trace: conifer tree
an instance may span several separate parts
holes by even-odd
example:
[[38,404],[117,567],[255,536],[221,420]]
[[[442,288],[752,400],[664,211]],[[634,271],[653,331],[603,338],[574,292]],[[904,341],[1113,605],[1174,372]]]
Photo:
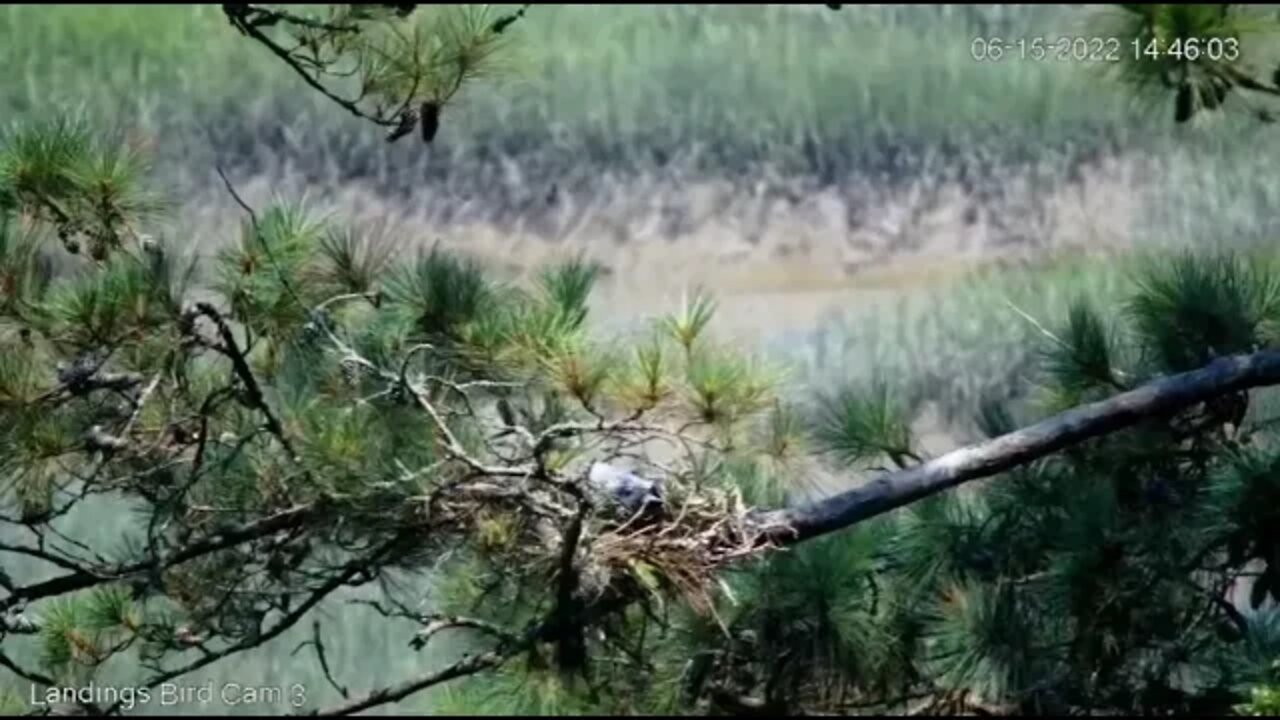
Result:
[[[891,382],[818,389],[805,398],[783,396],[778,369],[714,338],[714,302],[701,293],[640,334],[603,338],[588,325],[597,267],[579,260],[548,268],[531,284],[502,283],[468,257],[432,249],[407,258],[380,239],[315,218],[299,205],[248,206],[223,176],[243,212],[238,241],[211,259],[148,232],[166,205],[149,189],[144,156],[71,120],[60,120],[9,131],[0,148],[0,522],[27,532],[0,552],[41,561],[49,571],[35,579],[0,574],[0,666],[37,686],[83,684],[115,656],[137,661],[151,687],[248,651],[310,619],[316,605],[342,587],[375,586],[374,609],[421,625],[404,650],[429,652],[442,632],[465,634],[474,649],[438,670],[357,691],[325,714],[359,713],[447,684],[457,709],[548,712],[793,714],[805,712],[1174,713],[1273,712],[1280,641],[1280,458],[1269,386],[1280,383],[1280,271],[1269,254],[1192,253],[1148,262],[1123,307],[1096,307],[1083,297],[1049,327],[1030,399],[975,407],[975,422],[990,440],[930,459],[915,440],[900,388]],[[337,6],[324,21],[261,6],[224,5],[229,20],[341,106],[401,136],[416,127],[429,142],[446,102],[485,68],[498,39],[522,14],[417,20],[415,6]],[[1183,56],[1170,89],[1179,120],[1187,115],[1184,87],[1211,88],[1190,114],[1230,109],[1216,88],[1265,95],[1275,90],[1231,63]],[[1125,6],[1133,37],[1235,32],[1236,13],[1197,6]],[[59,527],[70,509],[111,498],[126,500],[138,515],[137,529],[112,547],[83,547]],[[863,487],[813,500],[802,484],[817,462],[873,473]],[[441,579],[441,596],[428,608],[393,581],[399,573],[427,571]],[[41,644],[39,666],[18,664],[4,649],[22,637]],[[353,62],[361,91],[350,97],[325,84]],[[644,487],[646,502],[634,505],[619,488]]]

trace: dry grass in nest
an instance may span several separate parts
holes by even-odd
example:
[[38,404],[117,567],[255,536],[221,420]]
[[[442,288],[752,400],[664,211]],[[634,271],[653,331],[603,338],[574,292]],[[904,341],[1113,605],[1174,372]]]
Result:
[[712,491],[688,497],[672,519],[639,525],[636,518],[619,527],[605,530],[592,540],[586,561],[596,566],[600,575],[615,580],[623,573],[648,591],[671,590],[681,597],[700,615],[714,614],[715,573],[725,564],[769,549],[769,543],[762,541],[760,532],[746,519],[750,511],[737,489]]

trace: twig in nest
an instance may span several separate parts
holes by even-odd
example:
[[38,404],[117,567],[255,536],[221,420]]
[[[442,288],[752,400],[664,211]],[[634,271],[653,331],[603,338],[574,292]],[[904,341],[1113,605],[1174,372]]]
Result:
[[648,525],[627,533],[624,527],[601,534],[592,545],[592,557],[603,566],[634,574],[636,563],[648,565],[698,612],[715,616],[714,573],[728,562],[762,552],[768,547],[746,521],[748,511],[735,493],[717,493],[706,496],[687,499],[676,518],[667,522]]

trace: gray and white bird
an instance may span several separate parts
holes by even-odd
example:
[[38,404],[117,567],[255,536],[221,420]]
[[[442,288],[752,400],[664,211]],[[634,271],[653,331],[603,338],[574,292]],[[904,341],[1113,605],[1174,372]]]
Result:
[[661,507],[663,501],[661,480],[648,480],[627,470],[602,462],[594,462],[590,468],[588,475],[588,482],[601,493],[631,515],[644,511],[652,512]]

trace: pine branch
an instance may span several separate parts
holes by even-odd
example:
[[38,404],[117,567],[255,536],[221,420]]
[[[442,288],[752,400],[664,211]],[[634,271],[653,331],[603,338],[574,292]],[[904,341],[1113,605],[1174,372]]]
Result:
[[7,543],[0,543],[0,553],[8,553],[22,555],[35,558],[72,572],[84,572],[85,568],[78,564],[72,559],[64,557],[42,549],[19,545],[14,545]]
[[[215,652],[211,652],[198,659],[176,669],[160,673],[149,679],[143,687],[151,689],[169,681],[183,676],[238,653],[258,647],[277,637],[293,626],[310,612],[320,602],[363,572],[367,563],[371,563],[375,560],[362,558],[360,561],[351,563],[340,573],[331,578],[310,594],[305,601],[266,630]],[[109,715],[115,708],[114,706],[106,711]]]
[[417,404],[427,413],[441,434],[446,452],[451,456],[472,468],[475,472],[489,476],[526,476],[534,473],[534,468],[525,466],[500,467],[487,465],[469,455],[445,422],[443,418],[422,389],[406,383]]
[[756,513],[753,522],[762,529],[762,540],[788,545],[837,531],[964,483],[991,476],[1027,464],[1084,441],[1114,433],[1150,419],[1168,415],[1217,398],[1253,388],[1280,384],[1280,350],[1266,350],[1251,354],[1220,358],[1201,369],[1166,377],[1108,399],[1077,407],[1035,424],[985,442],[961,448],[926,463],[884,474],[856,489],[798,507]]
[[328,683],[345,699],[349,697],[349,692],[347,688],[337,682],[333,675],[327,659],[325,647],[323,643],[321,629],[319,621],[312,621],[313,638],[300,644],[291,655],[295,655],[305,647],[309,646],[313,648],[322,671]]
[[[233,13],[235,17],[246,19],[249,24],[255,27],[266,27],[274,25],[283,20],[295,25],[312,29],[336,33],[354,33],[359,32],[358,26],[329,23],[298,15],[279,9],[270,9],[243,4],[225,4],[224,12]],[[251,15],[255,17],[249,19]]]
[[53,679],[36,671],[28,670],[20,666],[1,651],[0,652],[0,667],[6,668],[15,675],[34,684],[48,686],[52,686],[55,684]]
[[217,167],[216,172],[223,181],[225,187],[232,198],[246,213],[249,217],[251,230],[261,246],[276,275],[284,289],[297,304],[305,310],[307,307],[295,290],[279,264],[270,245],[260,231],[260,226],[257,213],[238,193],[221,167]]
[[478,655],[468,656],[441,670],[425,676],[373,691],[361,698],[341,705],[307,714],[314,716],[341,716],[354,714],[390,703],[397,702],[425,689],[462,677],[468,676],[498,667],[513,654],[511,650],[492,650]]
[[81,590],[154,570],[158,565],[161,570],[299,525],[314,514],[315,507],[309,504],[298,506],[241,526],[214,533],[199,541],[183,547],[165,559],[153,558],[102,571],[81,569],[34,584],[15,588],[9,596],[0,601],[0,611],[7,610],[22,603]]
[[[194,661],[175,669],[159,673],[148,680],[143,687],[151,689],[236,654],[259,647],[279,636],[305,617],[322,601],[343,586],[362,576],[371,577],[371,570],[395,550],[401,547],[405,539],[405,534],[399,534],[383,543],[371,552],[347,562],[337,573],[311,592],[301,604],[287,613],[266,630],[215,652],[211,652]],[[107,710],[106,714],[111,714],[118,707],[118,703]]]
[[240,349],[231,330],[219,312],[210,303],[203,302],[195,304],[196,312],[210,319],[217,329],[222,343],[216,348],[230,359],[236,374],[244,384],[251,404],[264,415],[267,429],[281,444],[296,463],[298,456],[281,423],[266,401],[265,396],[252,370],[249,366],[244,352]]
[[[552,616],[529,630],[516,642],[504,634],[501,641],[490,650],[478,655],[467,655],[457,662],[441,670],[404,682],[372,691],[357,700],[329,708],[299,714],[314,716],[337,716],[353,714],[402,700],[416,693],[434,686],[496,668],[538,643],[554,640],[560,630],[559,621],[553,612]],[[583,610],[578,619],[584,626],[608,614],[617,612],[635,600],[628,596],[613,596],[601,600]]]
[[288,50],[278,44],[247,20],[247,14],[251,8],[246,5],[224,4],[222,9],[234,27],[245,35],[261,44],[296,72],[310,86],[355,116],[386,127],[394,126],[399,120],[371,115],[361,110],[356,103],[333,93],[309,73]]

